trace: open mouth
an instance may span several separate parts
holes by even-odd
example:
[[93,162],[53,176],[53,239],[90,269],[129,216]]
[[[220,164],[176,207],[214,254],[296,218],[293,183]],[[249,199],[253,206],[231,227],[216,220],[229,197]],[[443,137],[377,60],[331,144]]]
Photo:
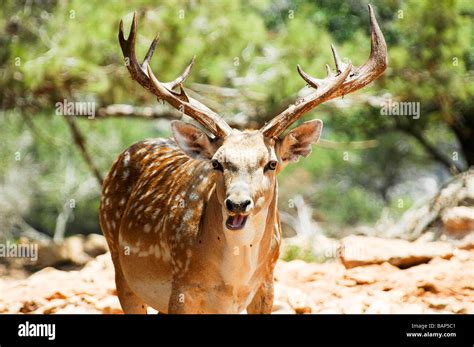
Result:
[[226,227],[231,230],[238,230],[242,229],[245,225],[248,216],[240,214],[236,214],[236,215],[231,216],[230,215],[226,221]]

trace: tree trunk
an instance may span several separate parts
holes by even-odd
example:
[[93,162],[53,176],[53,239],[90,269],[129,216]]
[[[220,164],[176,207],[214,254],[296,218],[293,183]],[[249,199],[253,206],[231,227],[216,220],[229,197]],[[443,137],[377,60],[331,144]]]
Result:
[[474,166],[474,120],[473,109],[468,109],[462,111],[461,117],[462,121],[453,125],[452,128],[457,138],[462,149],[463,155],[467,163],[467,166],[470,167]]

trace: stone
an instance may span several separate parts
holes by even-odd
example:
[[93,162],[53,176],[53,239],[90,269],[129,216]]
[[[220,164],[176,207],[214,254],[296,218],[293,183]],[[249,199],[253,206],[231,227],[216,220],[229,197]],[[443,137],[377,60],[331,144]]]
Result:
[[387,262],[400,268],[407,268],[427,262],[434,258],[438,257],[448,259],[453,256],[454,249],[450,244],[441,242],[411,242],[399,239],[385,239],[376,237],[356,236],[351,235],[341,240],[340,246],[339,257],[345,267],[349,269],[354,267]]
[[88,254],[88,255],[92,257],[96,257],[99,255],[106,253],[108,251],[108,247],[107,242],[104,236],[97,234],[89,234],[86,238],[84,242],[84,252]]
[[[447,313],[474,314],[474,250],[457,250],[452,257],[444,259],[440,257],[434,258],[429,262],[402,269],[387,262],[359,266],[348,269],[341,263],[337,261],[323,263],[306,263],[302,261],[278,262],[275,273],[275,298],[272,314],[314,313],[322,314],[381,313]],[[63,271],[50,267],[43,269],[24,279],[15,279],[0,276],[0,312],[14,314],[20,313],[43,314],[76,314],[80,313],[115,314],[122,313],[115,288],[114,273],[110,253],[106,253],[90,261],[79,271]],[[383,240],[393,243],[395,248],[400,246],[399,240]],[[148,308],[149,313],[157,313],[152,308]],[[373,246],[373,242],[365,244]],[[416,247],[412,244],[407,247]]]
[[474,208],[465,206],[456,206],[458,207],[447,208],[443,213],[441,218],[444,226],[445,232],[446,233],[453,236],[462,235],[474,231]]

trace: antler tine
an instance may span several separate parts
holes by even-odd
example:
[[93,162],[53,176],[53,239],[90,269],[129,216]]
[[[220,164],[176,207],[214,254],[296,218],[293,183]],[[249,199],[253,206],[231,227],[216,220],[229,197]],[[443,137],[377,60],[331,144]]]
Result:
[[319,80],[312,77],[307,74],[298,66],[298,70],[305,81],[312,87],[318,89],[314,93],[305,98],[299,100],[265,125],[259,130],[267,137],[272,138],[276,138],[305,113],[324,101],[329,99],[332,94],[340,87],[348,76],[352,69],[352,63],[342,73],[329,79]]
[[[123,53],[125,58],[125,62],[128,69],[133,79],[150,91],[153,92],[149,83],[148,82],[148,77],[146,74],[146,72],[138,62],[136,57],[135,50],[136,29],[137,25],[137,14],[135,10],[133,17],[132,23],[129,35],[127,39],[124,37],[123,20],[120,21],[119,30],[119,42]],[[146,61],[150,59],[158,40],[155,38],[152,43],[149,50],[148,50]]]
[[371,52],[368,60],[365,64],[358,68],[352,66],[350,62],[344,64],[333,44],[331,47],[336,67],[336,74],[333,73],[328,65],[326,65],[327,77],[324,79],[317,79],[305,73],[299,65],[297,67],[298,73],[308,85],[317,90],[304,98],[300,99],[262,127],[260,130],[265,136],[272,138],[276,138],[305,113],[323,102],[333,99],[342,95],[348,94],[363,87],[373,81],[384,72],[388,64],[387,49],[385,41],[376,19],[371,5],[368,5],[371,28]]
[[371,32],[371,50],[369,58],[365,64],[354,70],[354,74],[350,79],[343,84],[341,89],[337,91],[337,93],[334,97],[348,94],[365,86],[379,77],[386,69],[388,65],[388,55],[386,43],[382,31],[381,31],[373,10],[372,6],[368,4]]
[[325,65],[326,69],[326,72],[328,77],[330,77],[334,75],[332,71],[331,70],[330,66],[327,64]]
[[[195,56],[191,61],[181,75],[171,82],[160,82],[153,73],[150,66],[150,62],[156,47],[159,41],[159,35],[156,35],[149,48],[142,64],[138,63],[135,52],[135,46],[137,27],[137,15],[135,11],[134,14],[129,36],[125,40],[123,26],[123,21],[120,21],[118,36],[121,48],[125,58],[127,68],[132,78],[145,88],[155,95],[160,100],[166,101],[175,108],[194,119],[198,122],[213,134],[220,137],[230,134],[232,130],[228,124],[214,112],[198,101],[192,98],[187,95],[182,84],[190,73],[195,61]],[[179,93],[173,90],[177,87],[181,90]]]
[[332,43],[331,46],[331,50],[333,54],[334,62],[335,60],[336,71],[339,73],[343,72],[342,71],[343,62],[342,61],[338,54],[338,53],[334,45]]
[[174,81],[170,82],[164,83],[167,87],[168,88],[172,90],[173,89],[182,84],[186,79],[190,73],[195,62],[196,56],[194,56],[186,68],[181,75],[177,77]]
[[146,72],[146,66],[149,65],[151,59],[153,55],[157,45],[159,42],[160,38],[160,34],[158,32],[157,34],[153,40],[146,54],[143,62],[141,66],[143,72]]

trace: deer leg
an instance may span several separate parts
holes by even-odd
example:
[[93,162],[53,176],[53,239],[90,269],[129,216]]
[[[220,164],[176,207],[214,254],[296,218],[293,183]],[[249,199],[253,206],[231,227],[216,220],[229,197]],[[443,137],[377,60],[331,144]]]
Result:
[[112,257],[115,269],[115,279],[118,297],[123,310],[125,314],[147,314],[147,304],[134,293],[130,288],[123,274],[119,260],[116,258]]
[[270,314],[272,311],[274,295],[273,282],[273,276],[271,276],[270,280],[267,280],[262,283],[251,302],[247,307],[247,314]]
[[274,236],[272,240],[273,246],[273,250],[271,258],[268,264],[267,274],[263,282],[258,289],[251,302],[247,307],[247,314],[271,314],[273,306],[274,296],[273,275],[275,266],[278,260],[281,235],[281,227],[279,214],[277,214],[274,232]]

